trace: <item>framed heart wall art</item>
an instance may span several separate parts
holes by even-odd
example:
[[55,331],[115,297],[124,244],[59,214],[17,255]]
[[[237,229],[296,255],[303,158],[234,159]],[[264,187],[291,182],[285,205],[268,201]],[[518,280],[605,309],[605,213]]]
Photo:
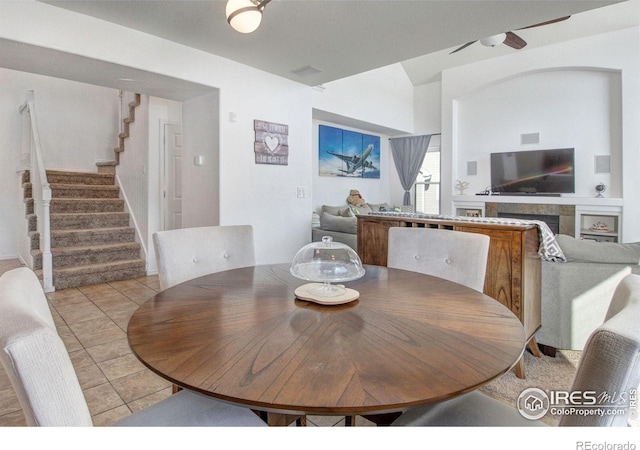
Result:
[[288,141],[288,125],[279,124],[275,123],[258,120],[254,120],[255,142],[254,141],[255,164],[288,165],[288,156],[289,152]]

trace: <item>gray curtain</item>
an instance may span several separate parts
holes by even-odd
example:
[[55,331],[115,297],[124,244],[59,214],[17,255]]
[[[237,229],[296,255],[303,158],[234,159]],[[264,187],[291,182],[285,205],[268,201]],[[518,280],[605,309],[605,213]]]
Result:
[[416,179],[427,151],[432,135],[424,135],[422,136],[416,136],[390,139],[392,155],[395,163],[396,169],[399,175],[402,186],[405,191],[404,193],[403,206],[411,205],[411,199],[410,190]]

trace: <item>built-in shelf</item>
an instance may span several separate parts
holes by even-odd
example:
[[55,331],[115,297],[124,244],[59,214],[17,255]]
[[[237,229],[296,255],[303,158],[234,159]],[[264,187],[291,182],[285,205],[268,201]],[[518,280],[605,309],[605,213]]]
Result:
[[[602,242],[619,242],[620,240],[619,228],[620,218],[619,214],[607,214],[581,213],[580,216],[580,238]],[[594,229],[601,225],[604,229],[602,230]]]

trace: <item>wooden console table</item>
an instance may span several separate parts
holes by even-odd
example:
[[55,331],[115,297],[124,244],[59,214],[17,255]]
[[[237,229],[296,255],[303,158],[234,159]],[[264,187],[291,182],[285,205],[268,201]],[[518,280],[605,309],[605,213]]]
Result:
[[[439,228],[449,230],[484,234],[490,236],[490,243],[484,290],[485,294],[495,299],[510,309],[522,322],[530,350],[536,356],[540,355],[534,335],[541,325],[541,260],[538,254],[539,244],[539,233],[536,225],[509,225],[406,217],[402,216],[390,216],[360,215],[358,219],[358,252],[363,264],[386,266],[388,249],[388,228],[393,227],[414,227]],[[516,366],[517,377],[524,378],[524,367],[522,358]]]

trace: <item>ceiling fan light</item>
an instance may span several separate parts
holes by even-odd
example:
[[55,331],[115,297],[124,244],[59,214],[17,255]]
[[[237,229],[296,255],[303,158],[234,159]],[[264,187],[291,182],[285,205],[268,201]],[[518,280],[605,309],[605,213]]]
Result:
[[250,33],[256,30],[260,25],[262,17],[262,9],[255,3],[251,0],[228,0],[226,7],[226,15],[229,25],[235,30],[241,33]]
[[495,47],[495,46],[503,43],[506,39],[506,33],[502,33],[495,35],[484,38],[480,40],[481,44],[484,46],[491,47]]

